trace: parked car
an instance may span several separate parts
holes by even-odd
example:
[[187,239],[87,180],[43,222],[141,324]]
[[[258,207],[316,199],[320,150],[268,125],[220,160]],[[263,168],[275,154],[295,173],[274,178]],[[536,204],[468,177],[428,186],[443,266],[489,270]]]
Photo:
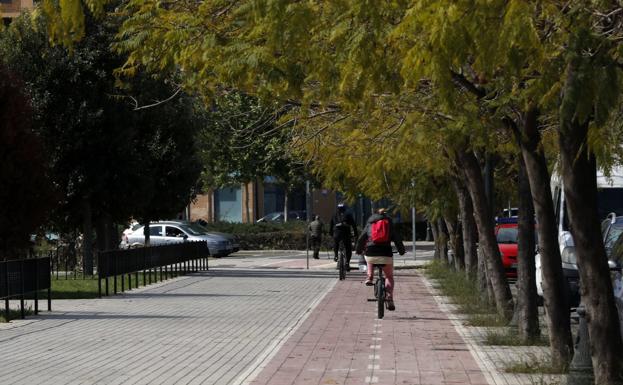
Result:
[[[258,223],[267,222],[283,222],[284,218],[284,214],[283,210],[278,212],[272,212],[257,220]],[[288,212],[288,221],[293,220],[297,220],[306,221],[306,211],[302,210],[302,211],[293,210]]]
[[[558,228],[558,237],[564,277],[567,283],[571,307],[577,307],[580,302],[580,285],[574,241],[570,230],[562,179],[559,174],[554,173],[550,181]],[[596,177],[598,192],[597,200],[598,206],[598,214],[603,218],[613,212],[623,212],[623,166],[612,169],[609,176],[598,170]],[[535,256],[537,292],[539,296],[543,295],[540,253]],[[602,236],[605,229],[602,223]]]
[[[229,255],[233,252],[234,246],[231,240],[231,235],[226,236],[209,232],[200,225],[185,221],[162,221],[150,223],[149,229],[150,237],[150,242],[152,246],[191,241],[206,241],[210,255],[220,257]],[[121,243],[120,247],[124,248],[131,247],[141,246],[145,244],[144,230],[144,226],[141,225],[133,231],[126,235],[126,240]]]
[[518,225],[516,221],[503,221],[506,223],[498,223],[495,228],[496,239],[497,241],[505,272],[507,278],[517,279],[517,275],[518,233]]
[[240,243],[239,239],[235,235],[227,233],[219,232],[215,231],[211,231],[207,228],[208,222],[203,219],[200,219],[192,223],[199,225],[208,233],[211,234],[219,235],[230,240],[232,244],[233,248],[233,252],[238,252],[240,249]]
[[603,237],[605,250],[611,264],[611,268],[614,267],[621,268],[623,260],[623,247],[623,216],[618,216],[614,213],[611,213],[602,223],[602,235]]

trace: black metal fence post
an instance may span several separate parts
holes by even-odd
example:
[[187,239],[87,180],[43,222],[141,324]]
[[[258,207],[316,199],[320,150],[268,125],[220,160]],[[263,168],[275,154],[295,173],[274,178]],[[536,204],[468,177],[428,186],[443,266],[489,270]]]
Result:
[[101,265],[101,259],[102,257],[100,252],[98,255],[98,267],[97,271],[98,283],[98,298],[102,298],[101,292],[102,294],[102,287],[101,282],[102,278]]
[[39,282],[39,278],[38,269],[39,260],[35,258],[35,264],[34,262],[35,268],[35,286],[34,297],[35,315],[38,315],[39,311],[38,302]]
[[50,284],[47,291],[47,307],[48,313],[52,311],[51,301],[52,303],[52,288],[51,290],[53,273],[52,268],[52,259],[50,255],[49,268],[50,266],[49,275],[49,282]]
[[24,264],[24,260],[20,261],[20,280],[21,285],[20,304],[20,313],[21,319],[25,319],[25,311],[24,307],[25,297],[25,289]]
[[5,264],[5,287],[6,291],[5,306],[5,313],[6,321],[8,322],[10,318],[10,314],[9,287],[9,281],[8,264]]
[[112,258],[113,260],[113,272],[112,276],[113,280],[114,295],[118,294],[117,293],[117,258]]

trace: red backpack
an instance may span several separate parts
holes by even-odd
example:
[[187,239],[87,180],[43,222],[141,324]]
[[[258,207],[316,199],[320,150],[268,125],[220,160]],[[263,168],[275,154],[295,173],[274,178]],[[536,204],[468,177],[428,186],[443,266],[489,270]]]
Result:
[[371,224],[371,239],[374,244],[381,244],[390,242],[390,224],[388,219],[384,218],[375,222]]

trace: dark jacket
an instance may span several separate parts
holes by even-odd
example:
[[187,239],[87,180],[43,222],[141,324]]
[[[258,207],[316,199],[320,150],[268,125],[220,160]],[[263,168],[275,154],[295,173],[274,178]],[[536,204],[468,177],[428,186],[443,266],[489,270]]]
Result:
[[319,238],[322,236],[323,228],[323,223],[319,220],[313,220],[309,225],[310,236],[315,237]]
[[338,210],[332,218],[330,222],[330,226],[329,230],[330,234],[332,234],[334,238],[345,238],[350,239],[351,235],[351,228],[352,228],[355,238],[357,238],[358,234],[357,228],[353,217],[351,214],[345,211],[341,212]]
[[[399,233],[395,229],[391,218],[385,215],[373,214],[368,220],[366,226],[361,235],[358,239],[356,245],[356,254],[364,254],[367,256],[381,256],[392,257],[392,251],[391,242],[393,241],[400,255],[405,254],[405,248]],[[388,219],[390,226],[390,242],[382,244],[375,244],[371,239],[371,225],[382,219]]]

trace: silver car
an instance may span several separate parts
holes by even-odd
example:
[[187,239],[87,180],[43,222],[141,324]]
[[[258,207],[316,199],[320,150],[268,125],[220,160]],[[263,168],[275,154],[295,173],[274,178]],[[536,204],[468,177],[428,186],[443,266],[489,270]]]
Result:
[[[234,250],[234,246],[230,238],[224,234],[207,233],[206,229],[196,224],[184,221],[161,221],[150,223],[149,227],[150,235],[150,244],[153,246],[190,241],[205,241],[207,242],[210,255],[222,257],[231,254]],[[125,236],[120,248],[143,246],[145,242],[144,231],[144,226],[140,226],[133,231]]]

